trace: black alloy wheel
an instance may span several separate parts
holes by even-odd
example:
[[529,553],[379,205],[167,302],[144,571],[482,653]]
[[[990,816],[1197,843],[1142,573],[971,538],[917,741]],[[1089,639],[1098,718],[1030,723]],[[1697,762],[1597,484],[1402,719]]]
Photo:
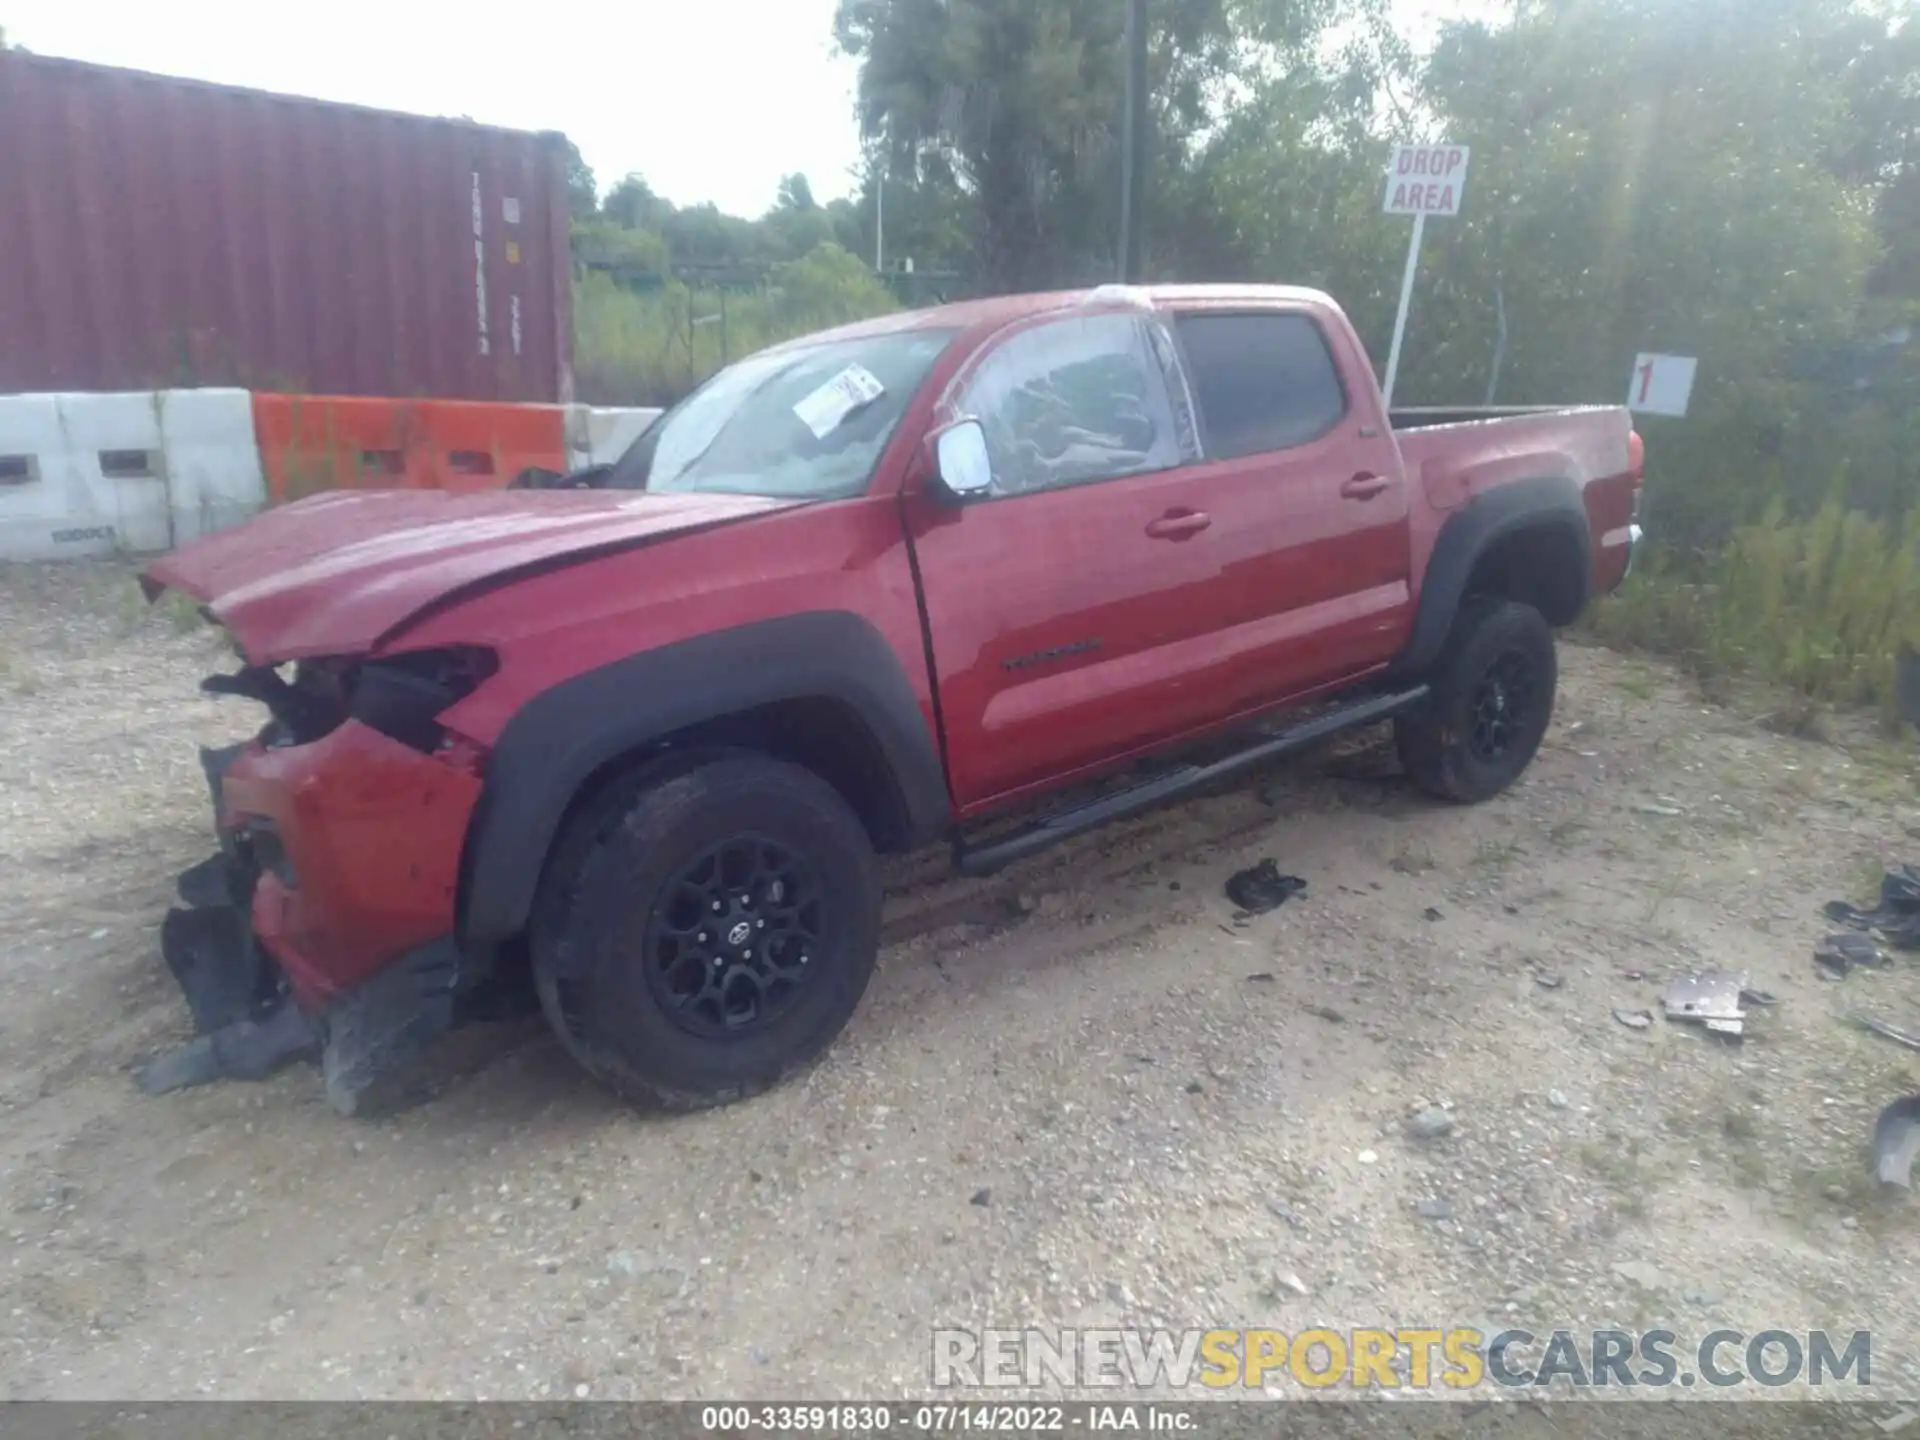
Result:
[[671,881],[654,908],[644,946],[646,976],[665,1012],[691,1034],[710,1039],[740,1038],[767,1026],[791,1008],[812,976],[813,953],[822,950],[828,918],[820,881],[803,858],[768,836],[747,834],[730,837],[703,853]]

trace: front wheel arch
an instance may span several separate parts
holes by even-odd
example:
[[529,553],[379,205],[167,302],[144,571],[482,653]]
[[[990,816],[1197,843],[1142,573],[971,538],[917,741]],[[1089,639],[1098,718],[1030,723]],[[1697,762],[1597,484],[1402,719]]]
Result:
[[[944,766],[905,664],[869,620],[849,612],[822,611],[748,624],[636,654],[570,678],[530,700],[508,723],[488,760],[486,783],[467,834],[457,903],[458,929],[464,943],[480,952],[511,943],[525,931],[543,866],[579,805],[631,768],[669,750],[718,745],[752,748],[805,765],[846,791],[881,849],[903,851],[937,837],[952,820]],[[845,744],[822,742],[824,717],[853,722]],[[872,782],[863,790],[851,777]]]

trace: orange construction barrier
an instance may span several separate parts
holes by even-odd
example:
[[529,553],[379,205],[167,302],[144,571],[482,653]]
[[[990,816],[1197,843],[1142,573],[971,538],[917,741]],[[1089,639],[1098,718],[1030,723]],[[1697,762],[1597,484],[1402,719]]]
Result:
[[255,393],[252,398],[256,433],[269,504],[278,504],[324,490],[351,488],[437,489],[460,492],[500,489],[529,466],[561,473],[569,469],[564,406]]

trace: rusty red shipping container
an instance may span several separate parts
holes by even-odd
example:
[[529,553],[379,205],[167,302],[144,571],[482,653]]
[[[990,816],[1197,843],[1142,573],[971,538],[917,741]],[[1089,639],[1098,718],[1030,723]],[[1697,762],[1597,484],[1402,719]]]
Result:
[[570,261],[563,138],[301,99],[0,50],[0,392],[148,389],[201,384],[326,393],[548,402],[572,400]]

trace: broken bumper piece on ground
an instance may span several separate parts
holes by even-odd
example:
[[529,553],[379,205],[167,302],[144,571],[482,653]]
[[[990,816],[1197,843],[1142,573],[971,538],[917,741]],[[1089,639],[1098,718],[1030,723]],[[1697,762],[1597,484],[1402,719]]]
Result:
[[171,909],[161,925],[161,954],[183,992],[199,1036],[189,1044],[148,1064],[137,1077],[141,1088],[149,1094],[160,1094],[225,1078],[256,1080],[267,1078],[295,1060],[315,1056],[320,1044],[312,1024],[294,1003],[253,936],[243,900],[247,888],[240,865],[222,853],[182,873],[178,887],[187,907]]
[[246,888],[243,868],[222,854],[183,873],[179,888],[188,907],[171,910],[162,925],[162,954],[182,990],[199,1034],[191,1043],[150,1062],[137,1076],[141,1090],[155,1095],[225,1079],[262,1081],[297,1061],[319,1059],[329,1103],[342,1114],[361,1114],[373,1106],[381,1080],[408,1065],[453,1024],[457,953],[450,937],[410,951],[359,986],[333,997],[316,1017],[304,1013],[253,934],[249,916],[238,902]]

